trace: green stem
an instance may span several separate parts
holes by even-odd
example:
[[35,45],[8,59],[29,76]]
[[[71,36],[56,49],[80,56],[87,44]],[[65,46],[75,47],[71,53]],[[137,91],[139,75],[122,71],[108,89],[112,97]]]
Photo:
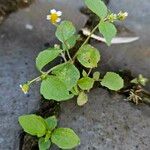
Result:
[[61,51],[61,55],[65,62],[67,62],[67,60],[64,53],[62,52]]
[[[99,25],[99,22],[93,29],[89,35],[79,49],[85,45],[89,40],[92,34],[95,32]],[[76,58],[78,50],[77,52],[76,52],[73,58],[73,61],[69,53],[68,49],[68,45],[64,42],[65,46],[66,44],[67,50],[66,49],[67,53],[67,54],[70,60],[74,62],[75,58]],[[28,83],[29,85],[36,81],[37,81],[41,80],[41,76],[39,76],[33,79],[34,80],[28,81]],[[45,73],[46,74],[48,75],[51,71],[57,67],[56,65],[55,67],[54,67],[50,69],[46,72]],[[56,27],[58,26],[57,24]],[[90,71],[91,73],[91,70]],[[89,72],[89,74],[90,74],[90,73]],[[43,74],[44,74],[44,73],[43,73]]]
[[92,68],[90,68],[87,75],[89,76],[92,70]]
[[45,75],[47,75],[53,70],[58,67],[58,66],[59,65],[55,66],[47,71],[48,72],[42,72],[43,74],[33,79],[29,81],[28,82],[29,85],[36,81],[40,81],[42,76],[43,75],[47,76]]
[[36,81],[37,81],[41,80],[41,76],[39,76],[29,81],[28,82],[29,85]]
[[[95,32],[99,25],[99,22],[93,29],[89,35],[79,49],[82,47],[86,44],[87,44],[87,43],[94,32]],[[77,51],[74,56],[73,58],[73,62],[74,61],[77,55],[77,52],[79,51]]]
[[68,46],[66,42],[65,41],[63,42],[66,47],[66,51],[68,56],[71,61],[72,61],[72,59],[70,55]]
[[67,50],[67,54],[70,60],[72,61],[72,59],[68,50],[67,48],[66,52]]

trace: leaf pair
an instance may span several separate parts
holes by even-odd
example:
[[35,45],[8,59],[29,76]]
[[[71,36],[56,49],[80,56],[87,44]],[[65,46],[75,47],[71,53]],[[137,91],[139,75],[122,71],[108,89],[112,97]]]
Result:
[[51,144],[51,142],[55,144],[60,148],[65,149],[71,149],[75,147],[80,144],[80,140],[79,138],[73,130],[69,128],[59,128],[55,129],[57,125],[57,121],[56,117],[52,116],[53,117],[48,117],[47,119],[43,119],[42,117],[33,114],[29,115],[19,116],[19,122],[22,127],[26,133],[39,137],[38,145],[40,150],[46,150],[50,148]]
[[[93,78],[88,77],[84,77],[82,78],[78,81],[78,85],[82,90],[83,91],[79,92],[77,100],[77,104],[80,106],[82,106],[87,103],[88,99],[88,95],[86,94],[84,90],[89,90],[93,87],[94,81],[95,79],[95,81],[99,81],[100,79],[99,80],[100,75],[99,72],[95,72],[93,75]],[[101,82],[100,82],[102,86],[106,87],[111,90],[116,91],[120,90],[124,86],[124,82],[122,78],[117,74],[113,72],[107,72],[103,79],[101,79]]]
[[79,81],[78,79],[78,86],[79,86],[81,90],[78,95],[77,100],[77,104],[80,106],[82,106],[88,102],[88,96],[85,91],[86,91],[90,92],[88,91],[93,87],[94,83],[94,79],[87,76],[82,77]]
[[99,15],[100,20],[101,20],[99,25],[98,26],[100,32],[104,37],[106,40],[107,45],[110,45],[111,44],[111,40],[116,36],[117,31],[115,26],[106,19],[107,15],[108,15],[108,11],[106,6],[103,1],[99,0],[85,0],[85,3],[90,10],[94,12],[98,17]]

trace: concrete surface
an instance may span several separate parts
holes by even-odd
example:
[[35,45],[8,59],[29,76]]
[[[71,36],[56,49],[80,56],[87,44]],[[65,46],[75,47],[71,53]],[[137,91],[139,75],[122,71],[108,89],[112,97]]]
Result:
[[[112,10],[117,13],[121,10],[126,11],[130,14],[129,15],[125,21],[121,23],[120,23],[123,29],[123,27],[127,28],[130,32],[126,32],[122,31],[121,33],[126,35],[127,36],[138,36],[141,38],[137,41],[132,43],[127,44],[123,44],[113,45],[110,47],[96,43],[95,46],[99,48],[102,54],[102,67],[100,64],[100,69],[102,69],[107,68],[104,70],[108,70],[108,68],[111,70],[128,69],[132,71],[133,75],[142,74],[149,78],[150,78],[150,44],[149,40],[150,34],[150,26],[149,28],[150,20],[149,18],[150,14],[150,4],[149,0],[141,1],[143,0],[137,0],[139,1],[133,0],[126,0],[122,1],[118,0],[110,0],[109,6],[110,10]],[[150,85],[149,83],[148,89],[150,90]],[[122,35],[117,35],[120,36]]]
[[[20,128],[17,121],[19,115],[30,113],[38,109],[40,98],[38,85],[33,86],[28,96],[22,94],[19,88],[19,84],[23,83],[28,80],[38,75],[38,73],[35,68],[35,59],[40,50],[44,49],[44,43],[49,42],[52,46],[55,42],[54,33],[55,28],[48,22],[45,19],[49,9],[54,8],[59,9],[63,11],[63,18],[73,21],[79,30],[85,23],[86,17],[79,13],[78,8],[83,4],[83,0],[62,0],[64,1],[57,0],[53,1],[43,0],[39,0],[29,7],[29,8],[21,10],[9,16],[7,20],[0,26],[0,96],[0,150],[18,150]],[[81,146],[76,150],[95,150],[136,150],[148,150],[150,138],[149,129],[150,125],[149,114],[150,116],[149,107],[144,105],[136,107],[122,100],[125,98],[119,96],[113,97],[104,90],[96,89],[91,92],[89,103],[82,108],[77,107],[73,102],[68,102],[62,105],[62,112],[60,124],[62,126],[69,126],[75,129],[81,137],[82,141]],[[150,58],[150,45],[149,40],[150,30],[149,25],[150,21],[149,16],[150,12],[149,8],[149,0],[142,1],[142,0],[137,1],[133,0],[116,1],[112,0],[110,4],[110,7],[115,10],[126,9],[127,8],[130,14],[129,19],[123,24],[126,26],[137,35],[140,35],[140,41],[125,45],[118,45],[108,48],[105,46],[95,42],[96,46],[101,47],[102,59],[102,65],[100,69],[109,70],[115,70],[127,68],[132,70],[135,74],[142,73],[147,76],[150,76]],[[113,56],[111,62],[108,63],[111,56]]]
[[91,91],[89,95],[89,100],[86,105],[82,107],[78,107],[76,104],[76,99],[72,100],[72,102],[67,102],[62,104],[61,107],[62,113],[61,111],[60,124],[61,126],[66,127],[66,126],[72,128],[77,132],[81,139],[81,145],[75,149],[80,150],[149,150],[150,144],[150,111],[149,106],[142,105],[136,106],[133,104],[126,102],[124,97],[117,95],[110,95],[106,90],[102,89],[96,89]]

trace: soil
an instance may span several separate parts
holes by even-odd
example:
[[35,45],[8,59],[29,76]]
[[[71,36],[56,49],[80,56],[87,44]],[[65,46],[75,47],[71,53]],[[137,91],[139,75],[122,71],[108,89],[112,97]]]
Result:
[[19,9],[19,8],[23,8],[28,6],[34,1],[32,0],[0,0],[0,25],[8,15],[13,12]]

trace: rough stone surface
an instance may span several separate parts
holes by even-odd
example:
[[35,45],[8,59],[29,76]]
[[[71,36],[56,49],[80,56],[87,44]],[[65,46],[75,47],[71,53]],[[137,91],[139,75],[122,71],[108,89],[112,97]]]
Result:
[[[10,15],[4,23],[0,27],[0,88],[1,86],[0,95],[0,150],[18,150],[20,128],[17,121],[19,115],[33,112],[38,109],[40,97],[38,85],[33,86],[28,96],[22,94],[19,88],[19,84],[23,83],[28,80],[38,75],[38,73],[35,68],[35,59],[40,50],[44,49],[44,43],[49,42],[52,46],[55,42],[54,32],[55,28],[45,19],[49,9],[54,8],[59,9],[63,11],[63,18],[73,21],[79,30],[85,23],[86,17],[79,13],[78,8],[83,4],[83,0],[57,0],[53,1],[43,0],[39,0],[34,3],[29,8],[21,10],[15,13]],[[74,128],[81,137],[81,146],[76,149],[87,150],[137,150],[148,150],[150,146],[149,142],[150,138],[149,128],[150,124],[149,116],[150,114],[149,107],[144,105],[136,106],[123,101],[124,97],[117,96],[113,97],[104,90],[96,89],[91,92],[89,99],[89,103],[82,108],[77,107],[74,102],[67,102],[62,105],[62,114],[60,117],[60,126],[68,126]],[[102,58],[102,64],[100,68],[106,70],[131,69],[136,75],[142,73],[147,76],[150,76],[150,59],[149,38],[150,32],[149,27],[150,19],[148,18],[150,13],[149,0],[142,1],[142,0],[137,1],[133,0],[116,1],[112,0],[110,4],[111,9],[118,10],[123,9],[129,11],[130,15],[128,19],[124,24],[126,26],[137,35],[140,36],[140,41],[124,45],[115,45],[109,48],[96,42],[95,45],[101,48]]]
[[150,145],[149,140],[150,142],[150,129],[149,131],[150,123],[150,111],[149,106],[143,105],[136,106],[133,104],[126,102],[124,97],[117,95],[110,95],[106,90],[102,89],[94,89],[89,95],[89,100],[87,104],[82,107],[77,106],[75,98],[72,101],[61,104],[61,111],[62,109],[60,120],[60,125],[64,127],[69,127],[74,129],[81,139],[81,145],[76,150],[149,150]]

